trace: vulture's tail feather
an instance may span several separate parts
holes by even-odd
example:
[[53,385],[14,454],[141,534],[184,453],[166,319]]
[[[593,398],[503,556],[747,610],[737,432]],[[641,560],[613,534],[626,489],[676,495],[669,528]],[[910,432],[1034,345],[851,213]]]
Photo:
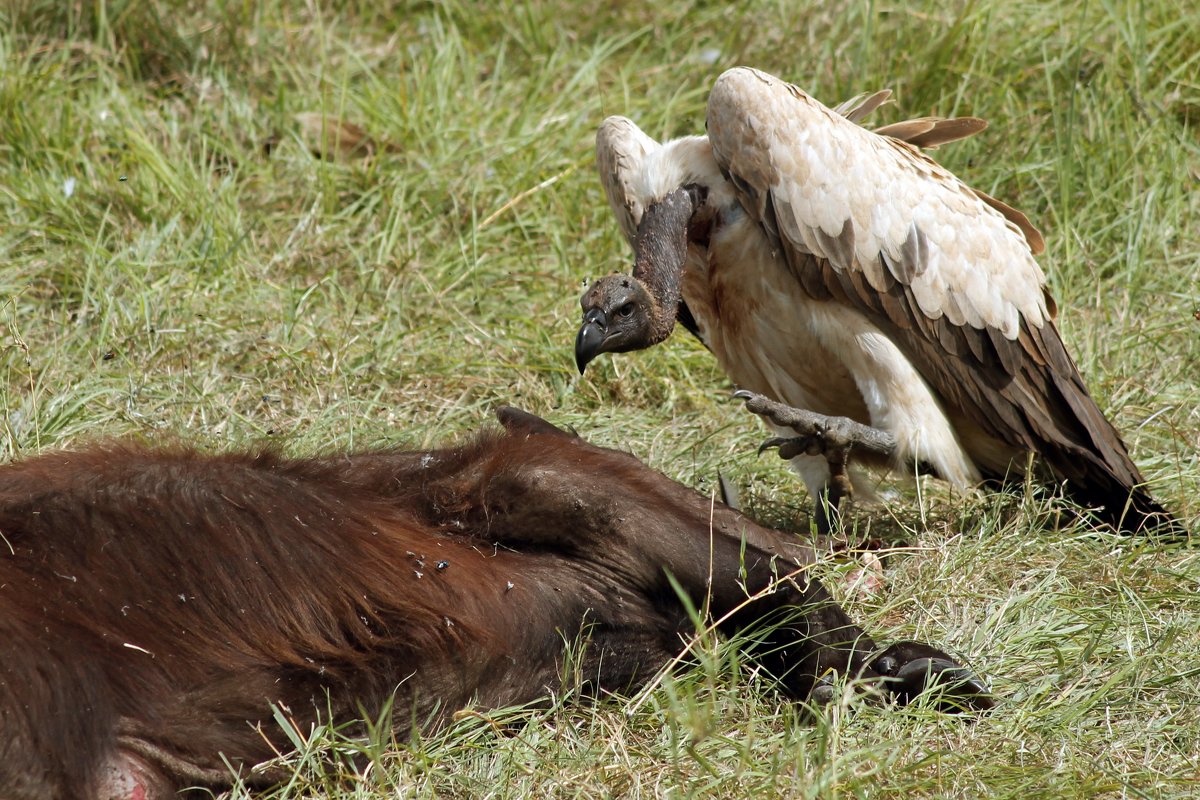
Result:
[[1132,460],[1120,435],[1090,394],[1073,360],[1067,352],[1055,326],[1050,324],[1038,328],[1023,326],[1022,335],[1044,360],[1044,369],[1025,370],[1023,383],[1030,392],[1030,398],[1021,407],[1043,411],[1038,423],[1030,426],[1030,434],[1043,461],[1053,472],[1068,498],[1091,511],[1092,516],[1120,533],[1187,536],[1185,529],[1146,489],[1145,480]]
[[1065,485],[1067,496],[1076,503],[1091,510],[1091,515],[1120,533],[1158,535],[1173,538],[1187,535],[1187,531],[1179,521],[1141,486],[1131,487],[1119,481],[1110,473],[1107,481],[1095,479],[1099,476],[1092,475],[1090,481],[1082,482],[1068,480]]
[[1060,395],[1072,411],[1079,428],[1066,447],[1053,447],[1054,456],[1046,458],[1053,470],[1066,480],[1066,493],[1072,500],[1090,509],[1095,517],[1121,533],[1138,534],[1186,535],[1183,525],[1145,489],[1145,480],[1133,462],[1119,434],[1088,392],[1072,362],[1070,371],[1054,370],[1053,381]]

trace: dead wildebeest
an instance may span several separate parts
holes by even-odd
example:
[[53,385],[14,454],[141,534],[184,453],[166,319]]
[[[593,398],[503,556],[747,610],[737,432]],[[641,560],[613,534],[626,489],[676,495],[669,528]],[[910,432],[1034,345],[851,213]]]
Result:
[[521,411],[503,409],[503,431],[483,434],[465,446],[424,452],[383,451],[300,459],[268,454],[205,455],[183,449],[152,450],[118,443],[49,454],[0,467],[0,795],[10,800],[81,798],[163,798],[182,786],[229,787],[229,763],[248,774],[262,761],[287,742],[271,723],[271,703],[284,705],[302,727],[326,711],[345,719],[378,712],[393,700],[397,718],[435,724],[468,703],[489,707],[527,703],[560,687],[563,644],[588,631],[581,672],[596,690],[636,688],[679,652],[693,624],[671,579],[698,609],[707,604],[721,631],[758,630],[746,639],[747,657],[778,678],[783,692],[802,700],[825,675],[841,674],[873,681],[903,702],[934,683],[973,706],[991,704],[985,688],[941,650],[908,641],[880,648],[804,573],[813,551],[656,473],[628,454],[599,448]]

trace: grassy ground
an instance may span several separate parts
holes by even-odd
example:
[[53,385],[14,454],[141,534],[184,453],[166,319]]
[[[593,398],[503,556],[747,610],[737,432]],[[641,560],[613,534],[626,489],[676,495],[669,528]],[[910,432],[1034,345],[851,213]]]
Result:
[[[176,436],[217,450],[274,438],[295,452],[395,443],[420,447],[478,428],[498,402],[518,404],[642,457],[678,480],[708,490],[719,466],[743,485],[751,512],[779,526],[795,526],[807,502],[795,477],[752,451],[765,431],[728,399],[729,386],[705,352],[685,335],[644,354],[602,359],[580,380],[571,361],[582,279],[626,266],[628,256],[593,175],[592,132],[606,113],[626,113],[656,135],[700,132],[707,86],[724,67],[749,63],[790,79],[828,101],[888,85],[900,101],[879,118],[967,112],[993,120],[992,129],[939,155],[975,185],[1024,209],[1047,233],[1046,273],[1061,308],[1060,327],[1094,394],[1119,427],[1159,496],[1195,526],[1200,500],[1200,10],[1186,0],[917,3],[633,3],[273,2],[125,0],[9,0],[0,13],[0,453],[5,459],[99,435]],[[562,703],[509,730],[510,712],[466,719],[445,734],[401,745],[302,731],[296,781],[278,797],[515,796],[878,797],[1193,797],[1200,774],[1200,563],[1194,547],[1164,546],[1067,527],[1048,531],[1046,505],[1030,498],[953,497],[931,484],[921,504],[913,497],[859,515],[859,525],[905,534],[911,548],[890,558],[885,593],[848,602],[873,632],[938,641],[969,658],[1005,700],[998,712],[972,723],[924,712],[839,704],[811,722],[730,667],[727,649],[707,651],[703,668],[671,677],[638,705],[617,699],[593,709]]]

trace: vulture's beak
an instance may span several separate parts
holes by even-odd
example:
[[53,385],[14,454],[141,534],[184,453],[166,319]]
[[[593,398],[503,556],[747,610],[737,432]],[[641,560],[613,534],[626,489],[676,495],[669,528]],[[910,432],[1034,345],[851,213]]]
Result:
[[607,334],[608,322],[607,316],[599,309],[593,309],[586,312],[584,316],[584,321],[578,332],[575,345],[575,358],[578,369],[582,375],[588,363],[596,357],[601,351]]

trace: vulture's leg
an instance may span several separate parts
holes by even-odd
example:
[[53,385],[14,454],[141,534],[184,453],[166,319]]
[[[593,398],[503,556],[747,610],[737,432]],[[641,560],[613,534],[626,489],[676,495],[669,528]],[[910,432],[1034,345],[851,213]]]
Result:
[[745,400],[748,410],[771,421],[778,426],[790,428],[798,434],[794,437],[774,437],[764,442],[760,449],[778,448],[779,456],[786,460],[802,455],[823,456],[829,464],[830,476],[823,496],[816,499],[817,527],[820,534],[829,534],[838,527],[840,502],[853,493],[847,467],[851,455],[868,462],[889,463],[894,459],[897,443],[891,434],[844,417],[823,415],[810,411],[794,408],[749,391],[739,390],[733,396]]
[[801,454],[824,455],[830,462],[831,470],[836,470],[839,464],[843,475],[846,457],[852,450],[872,461],[889,461],[894,458],[897,442],[892,435],[879,429],[864,425],[846,417],[830,416],[788,406],[761,395],[744,390],[737,390],[733,396],[746,401],[746,408],[753,413],[767,418],[777,425],[791,428],[797,432],[797,437],[773,438],[764,443],[763,448],[778,447],[782,458],[789,459]]
[[[816,501],[817,529],[819,534],[826,536],[841,529],[840,509],[843,499],[852,496],[852,487],[847,470],[849,455],[849,447],[840,447],[833,449],[825,449],[823,453],[829,465],[830,476],[822,495]],[[790,440],[778,438],[781,456]],[[760,447],[760,453],[766,448],[772,446],[771,442],[776,440],[769,440]]]

